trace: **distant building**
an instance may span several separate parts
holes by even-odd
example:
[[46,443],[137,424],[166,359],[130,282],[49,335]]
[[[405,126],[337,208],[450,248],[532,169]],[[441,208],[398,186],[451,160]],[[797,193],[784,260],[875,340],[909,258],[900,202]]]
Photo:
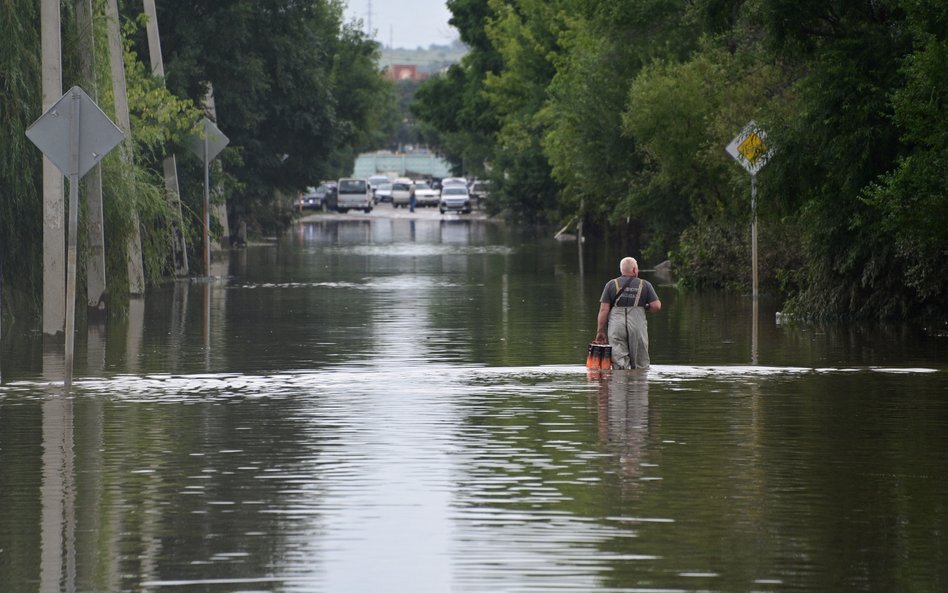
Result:
[[423,72],[419,72],[417,65],[399,64],[392,64],[385,69],[385,76],[388,80],[399,81],[407,80],[416,81],[421,81],[428,78],[428,74]]
[[387,151],[381,151],[359,154],[354,165],[353,177],[364,178],[380,173],[398,176],[443,178],[451,175],[450,165],[439,156],[425,150],[415,150],[405,153],[394,153]]

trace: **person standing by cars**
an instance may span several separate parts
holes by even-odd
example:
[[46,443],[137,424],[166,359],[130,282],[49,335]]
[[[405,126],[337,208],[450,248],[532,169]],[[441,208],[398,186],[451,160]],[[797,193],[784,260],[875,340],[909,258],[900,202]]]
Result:
[[606,343],[607,337],[612,350],[612,363],[614,369],[644,369],[650,366],[646,312],[658,312],[661,308],[661,303],[652,285],[638,276],[639,271],[637,261],[631,257],[625,257],[620,262],[620,276],[609,281],[605,286],[600,299],[600,306],[597,318],[597,332],[594,343]]
[[411,213],[415,212],[416,200],[415,184],[413,182],[410,188],[409,203],[409,207]]

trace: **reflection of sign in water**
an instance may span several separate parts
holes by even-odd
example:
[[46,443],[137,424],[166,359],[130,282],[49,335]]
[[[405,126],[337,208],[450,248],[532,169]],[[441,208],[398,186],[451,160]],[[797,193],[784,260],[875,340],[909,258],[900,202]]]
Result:
[[735,159],[752,175],[756,174],[768,161],[773,151],[766,143],[766,133],[752,120],[745,127],[738,136],[734,138],[726,148],[727,152]]

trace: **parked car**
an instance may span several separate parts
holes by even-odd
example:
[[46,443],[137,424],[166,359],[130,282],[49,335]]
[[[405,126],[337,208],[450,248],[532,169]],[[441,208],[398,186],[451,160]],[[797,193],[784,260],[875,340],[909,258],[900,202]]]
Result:
[[406,207],[409,205],[411,195],[414,190],[414,182],[408,178],[397,178],[392,185],[392,201],[393,207]]
[[472,211],[470,195],[466,186],[457,184],[444,187],[441,192],[439,203],[439,209],[442,215],[449,211],[457,211],[466,214]]
[[301,200],[303,209],[324,209],[328,207],[335,208],[335,193],[336,187],[335,183],[321,183],[317,188],[308,187],[306,192],[302,196]]
[[340,212],[344,213],[351,209],[360,209],[367,213],[371,212],[373,205],[373,201],[367,180],[363,179],[349,178],[341,178],[337,183],[337,205],[336,209]]
[[438,190],[431,187],[427,181],[420,180],[415,182],[415,186],[416,206],[435,206],[439,205],[440,193]]
[[306,191],[302,193],[300,200],[300,204],[303,209],[322,209],[324,201],[322,196],[317,195],[316,190],[317,188],[311,186],[306,188]]
[[472,198],[479,207],[485,202],[488,197],[490,188],[490,184],[489,180],[475,180],[471,185],[469,190]]
[[450,177],[441,179],[441,186],[442,188],[446,187],[450,185],[464,185],[465,187],[468,185],[468,181],[462,177]]
[[392,181],[386,175],[371,175],[367,180],[370,188],[370,192],[374,193],[380,184],[384,183],[388,183]]
[[393,183],[389,182],[382,182],[374,189],[374,198],[376,203],[383,202],[391,202],[392,200]]

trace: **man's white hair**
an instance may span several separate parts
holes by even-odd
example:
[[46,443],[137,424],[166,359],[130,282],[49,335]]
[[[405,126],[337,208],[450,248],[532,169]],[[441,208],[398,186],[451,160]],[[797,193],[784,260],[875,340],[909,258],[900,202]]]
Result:
[[625,274],[630,274],[634,272],[638,269],[638,265],[636,260],[631,257],[624,257],[620,262],[620,273]]

